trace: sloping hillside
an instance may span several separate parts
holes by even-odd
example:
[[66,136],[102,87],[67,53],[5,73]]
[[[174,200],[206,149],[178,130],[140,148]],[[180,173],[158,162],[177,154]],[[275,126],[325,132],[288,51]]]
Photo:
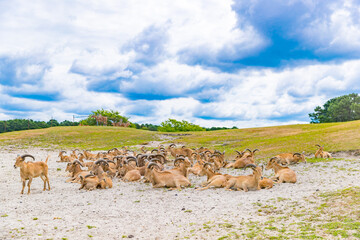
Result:
[[[313,153],[316,149],[315,144],[325,145],[325,149],[332,152],[355,150],[360,149],[360,121],[352,121],[354,122],[319,124],[303,124],[271,127],[203,132],[175,133],[162,133],[126,128],[104,127],[56,127],[45,129],[14,132],[1,134],[0,137],[0,146],[7,146],[11,145],[17,148],[37,147],[63,149],[71,148],[94,149],[92,150],[107,149],[126,145],[128,146],[148,143],[150,141],[174,142],[192,147],[206,146],[218,149],[222,151],[230,152],[247,148],[253,149],[257,148],[261,150],[258,155],[260,157],[266,157],[281,152],[300,152]],[[170,136],[173,140],[168,140]]]

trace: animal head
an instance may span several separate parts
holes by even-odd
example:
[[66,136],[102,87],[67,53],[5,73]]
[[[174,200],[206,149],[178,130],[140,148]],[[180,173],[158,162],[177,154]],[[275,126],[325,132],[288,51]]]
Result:
[[33,158],[34,161],[35,159],[32,155],[28,154],[23,154],[25,155],[19,156],[17,157],[15,162],[14,167],[16,170],[16,167],[20,167],[23,163],[26,157],[30,157]]
[[306,163],[305,155],[300,153],[295,153],[294,152],[293,157],[297,157],[295,158],[297,159],[301,162],[305,162]]
[[265,169],[268,170],[274,167],[280,160],[279,158],[275,157],[274,157],[270,159]]

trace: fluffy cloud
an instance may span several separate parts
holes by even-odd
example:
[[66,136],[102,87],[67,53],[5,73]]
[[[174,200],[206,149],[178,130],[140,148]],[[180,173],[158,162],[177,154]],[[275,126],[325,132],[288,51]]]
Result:
[[72,119],[73,114],[81,117],[98,108],[115,109],[130,117],[132,121],[142,123],[159,123],[169,118],[184,119],[205,126],[231,126],[245,127],[308,122],[307,114],[316,106],[322,104],[329,98],[360,90],[358,78],[360,61],[354,57],[360,50],[359,10],[357,1],[331,1],[328,5],[317,1],[273,1],[269,3],[257,1],[175,1],[170,4],[161,0],[145,1],[72,1],[48,2],[39,0],[30,2],[19,1],[0,1],[0,119],[19,117],[45,120],[53,116],[59,120]]

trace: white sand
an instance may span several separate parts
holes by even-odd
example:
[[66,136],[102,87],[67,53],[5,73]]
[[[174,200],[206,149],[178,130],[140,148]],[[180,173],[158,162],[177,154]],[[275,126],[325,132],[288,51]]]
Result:
[[[291,167],[296,171],[299,183],[276,185],[273,189],[249,192],[226,191],[222,189],[213,189],[200,191],[190,188],[179,191],[170,191],[163,189],[153,189],[151,185],[140,182],[132,183],[125,183],[115,178],[113,189],[89,191],[78,190],[80,184],[65,183],[67,174],[64,170],[67,163],[56,163],[58,152],[48,152],[44,150],[24,151],[14,151],[0,150],[0,157],[0,223],[0,239],[18,238],[23,239],[120,239],[133,235],[133,239],[172,239],[188,237],[192,239],[217,239],[229,231],[220,227],[214,227],[205,230],[202,225],[208,222],[214,224],[229,223],[238,226],[242,220],[263,221],[257,213],[254,203],[260,202],[264,203],[269,199],[281,197],[300,202],[317,191],[326,191],[340,189],[350,186],[360,186],[358,174],[360,167],[360,161],[334,161],[329,163],[303,164]],[[43,183],[40,178],[33,179],[31,195],[20,195],[22,185],[20,179],[19,168],[14,169],[15,156],[25,153],[33,154],[37,160],[45,160],[47,153],[51,155],[49,162],[49,171],[51,191],[42,191]],[[198,187],[207,178],[190,175],[190,181]],[[250,174],[252,170],[223,170],[233,175]],[[266,171],[265,175],[273,175],[272,171]],[[352,170],[358,171],[348,171],[350,164]]]

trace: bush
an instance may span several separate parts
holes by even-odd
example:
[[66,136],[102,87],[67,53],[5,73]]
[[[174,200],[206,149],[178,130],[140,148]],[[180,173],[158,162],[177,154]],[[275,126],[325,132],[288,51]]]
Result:
[[174,119],[168,119],[160,124],[160,127],[158,127],[158,131],[165,132],[177,132],[196,131],[205,131],[205,129],[199,126],[188,122],[184,120],[182,121],[178,121]]

